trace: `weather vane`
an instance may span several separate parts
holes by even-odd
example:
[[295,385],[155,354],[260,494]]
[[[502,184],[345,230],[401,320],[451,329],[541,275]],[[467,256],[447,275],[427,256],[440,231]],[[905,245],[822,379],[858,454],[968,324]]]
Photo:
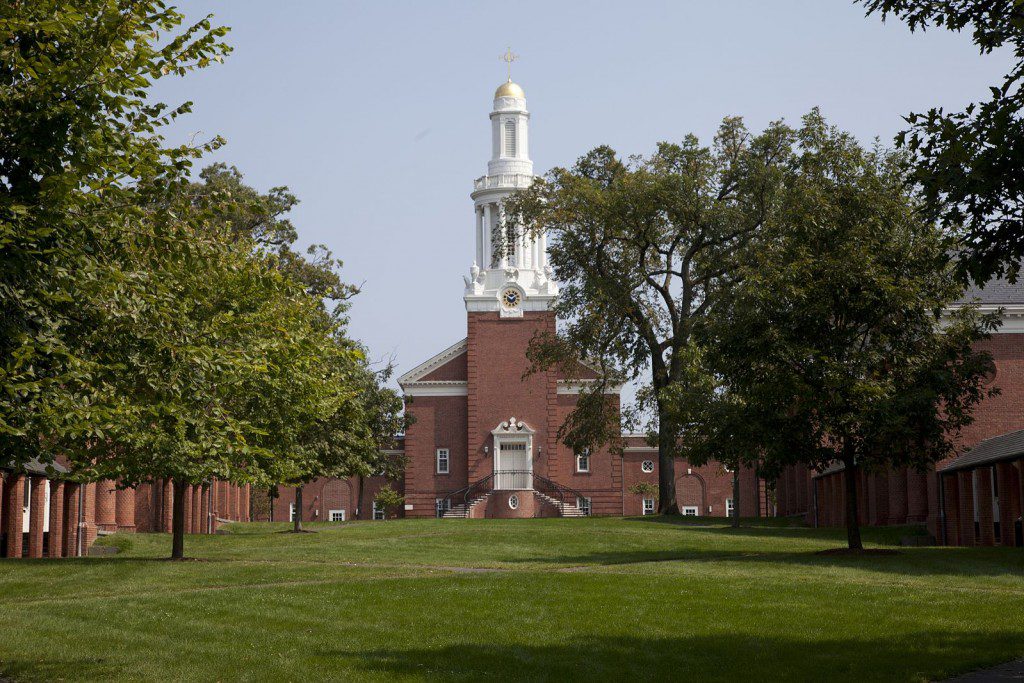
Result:
[[507,51],[499,58],[503,61],[506,62],[508,71],[508,80],[511,81],[511,64],[520,57],[511,51],[511,47],[508,47]]

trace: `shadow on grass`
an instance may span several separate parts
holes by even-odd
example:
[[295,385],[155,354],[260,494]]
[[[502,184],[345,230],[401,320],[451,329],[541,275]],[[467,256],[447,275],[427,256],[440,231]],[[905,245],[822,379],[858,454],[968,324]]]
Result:
[[517,634],[519,642],[503,644],[460,643],[441,647],[387,648],[358,652],[332,651],[317,653],[321,658],[346,660],[340,663],[390,678],[395,677],[472,681],[479,680],[715,680],[886,681],[935,680],[1021,656],[1020,631],[996,631],[983,634],[960,634],[943,631],[920,631],[875,638],[847,639],[804,639],[774,635],[736,634],[682,635],[675,637],[587,637],[556,644],[527,644],[528,634]]

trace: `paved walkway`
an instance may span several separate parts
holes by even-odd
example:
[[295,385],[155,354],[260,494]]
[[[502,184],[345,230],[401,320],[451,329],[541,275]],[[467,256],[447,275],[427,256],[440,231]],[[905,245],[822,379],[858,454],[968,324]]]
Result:
[[1003,664],[994,668],[976,671],[948,680],[943,683],[1006,683],[1010,681],[1024,681],[1024,659]]

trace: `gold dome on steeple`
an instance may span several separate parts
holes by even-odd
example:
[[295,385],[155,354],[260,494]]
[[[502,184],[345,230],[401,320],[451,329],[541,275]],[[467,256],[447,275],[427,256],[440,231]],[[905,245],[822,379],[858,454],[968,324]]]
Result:
[[524,90],[510,79],[508,81],[499,86],[495,92],[494,99],[506,97],[525,99],[525,95]]

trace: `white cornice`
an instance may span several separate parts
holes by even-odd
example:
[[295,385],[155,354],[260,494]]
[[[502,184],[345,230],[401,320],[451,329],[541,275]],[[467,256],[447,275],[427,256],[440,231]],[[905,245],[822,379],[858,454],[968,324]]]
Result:
[[[1002,323],[992,334],[1024,334],[1024,305],[1020,304],[975,304],[976,309],[983,313],[989,313],[1002,312],[1001,319]],[[964,307],[960,305],[949,306],[947,310],[954,311]]]
[[462,381],[428,381],[424,382],[410,382],[402,386],[404,394],[408,396],[451,396],[455,397],[468,395],[468,382]]
[[[587,386],[599,380],[594,379],[584,379],[580,380],[559,380],[557,383],[557,393],[562,395],[579,394]],[[604,393],[607,394],[619,394],[622,389],[622,384],[613,384],[606,387]]]
[[466,351],[467,347],[467,338],[464,338],[436,355],[407,372],[398,378],[398,384],[404,388],[406,384],[415,382],[436,368]]

